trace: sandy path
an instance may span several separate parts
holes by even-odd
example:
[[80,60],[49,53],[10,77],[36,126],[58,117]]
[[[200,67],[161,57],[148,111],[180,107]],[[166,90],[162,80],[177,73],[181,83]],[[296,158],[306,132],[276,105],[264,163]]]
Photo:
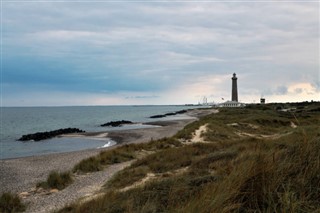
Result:
[[207,132],[207,124],[200,126],[199,129],[196,130],[193,136],[193,137],[189,143],[191,142],[192,143],[197,143],[204,142],[204,140],[202,136],[203,133]]

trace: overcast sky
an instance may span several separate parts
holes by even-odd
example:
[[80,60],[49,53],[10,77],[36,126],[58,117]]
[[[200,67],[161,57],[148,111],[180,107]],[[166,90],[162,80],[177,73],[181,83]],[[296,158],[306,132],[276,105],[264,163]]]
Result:
[[220,102],[231,99],[231,78],[233,73],[237,73],[239,98],[243,102],[258,102],[261,96],[265,97],[267,102],[320,101],[319,52],[319,2],[293,2],[221,1],[217,2],[157,1],[88,2],[64,1],[22,1],[2,0],[2,70],[1,89],[3,106],[91,105],[152,104],[174,104],[197,103],[205,96],[211,101]]

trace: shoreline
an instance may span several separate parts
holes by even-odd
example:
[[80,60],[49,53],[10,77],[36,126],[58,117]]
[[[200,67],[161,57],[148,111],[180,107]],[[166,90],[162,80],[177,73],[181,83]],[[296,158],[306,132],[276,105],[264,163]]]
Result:
[[[157,134],[156,131],[148,131],[151,129],[155,129],[164,127],[169,126],[180,125],[186,122],[191,122],[197,119],[196,117],[191,117],[187,119],[182,119],[163,121],[156,121],[140,123],[144,125],[148,125],[151,127],[137,128],[133,129],[115,130],[110,130],[95,132],[73,133],[56,136],[56,138],[68,138],[96,140],[101,140],[106,139],[105,142],[108,142],[108,139],[117,143],[109,147],[100,148],[98,147],[72,151],[46,153],[42,154],[37,154],[28,156],[14,157],[7,158],[3,159],[0,159],[0,163],[3,161],[40,157],[63,154],[74,153],[78,153],[97,150],[99,151],[106,150],[110,148],[115,147],[119,145],[123,145],[125,143],[134,143],[138,142],[142,139],[145,139],[141,142],[149,142],[145,141],[148,137],[146,136]],[[157,138],[152,139],[160,139],[161,137]],[[42,143],[41,141],[36,143]],[[166,137],[171,137],[169,136],[163,136]]]
[[[191,119],[189,120],[180,120],[172,121],[171,125],[164,126],[156,128],[150,128],[127,130],[109,131],[107,137],[117,142],[117,144],[109,147],[101,148],[86,149],[86,150],[46,154],[6,159],[0,160],[0,173],[2,174],[0,177],[0,193],[7,191],[14,192],[19,192],[27,190],[38,182],[46,179],[51,170],[64,171],[71,170],[75,164],[86,158],[99,154],[102,151],[113,149],[124,144],[135,143],[143,143],[148,142],[152,139],[158,139],[172,136],[184,126],[196,119]],[[105,134],[107,133],[86,133],[87,135],[82,137],[92,137],[92,135],[98,135]],[[39,174],[33,175],[35,171]]]
[[[194,110],[187,114],[193,117],[192,119],[161,121],[154,121],[153,124],[157,124],[161,127],[154,128],[150,128],[112,131],[96,133],[85,133],[85,137],[90,137],[105,134],[106,137],[116,141],[118,144],[104,148],[86,149],[86,150],[40,155],[9,159],[0,160],[0,186],[1,184],[0,193],[6,192],[17,193],[28,192],[32,190],[38,182],[46,180],[49,173],[54,170],[60,172],[72,170],[73,167],[82,160],[98,154],[102,151],[113,149],[124,144],[137,143],[144,143],[166,137],[170,137],[174,135],[185,126],[190,123],[205,115],[212,113],[213,109],[208,110]],[[51,195],[46,195],[48,198],[37,198],[37,196],[31,196],[32,198],[26,198],[26,202],[31,203],[26,212],[48,212],[46,211],[38,211],[37,208],[41,208],[39,202],[51,202],[49,201],[41,201],[42,199],[47,200]],[[70,198],[63,201],[63,206],[67,202],[71,202],[79,198],[80,195],[70,195],[67,188],[58,193],[53,194],[52,196],[58,196],[66,193]],[[107,172],[110,177],[121,168],[120,164],[118,169],[114,169],[110,171],[104,171],[105,174]],[[94,177],[100,173],[89,174]],[[107,180],[104,176],[100,177],[105,181]],[[54,203],[52,208],[58,205]]]

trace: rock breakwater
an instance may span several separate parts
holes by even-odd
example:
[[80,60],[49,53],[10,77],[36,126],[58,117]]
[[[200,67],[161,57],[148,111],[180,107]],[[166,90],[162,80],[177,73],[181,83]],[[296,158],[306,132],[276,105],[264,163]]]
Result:
[[169,116],[171,116],[179,114],[183,114],[187,112],[187,110],[180,110],[180,111],[168,113],[159,115],[150,116],[149,118],[161,118]]
[[39,141],[52,138],[58,136],[58,135],[74,133],[79,133],[86,132],[77,128],[63,128],[65,129],[60,129],[52,131],[44,132],[39,132],[31,134],[24,135],[20,138],[17,140],[22,141]]
[[125,124],[133,124],[133,123],[132,121],[122,120],[120,121],[113,121],[103,124],[99,125],[102,127],[108,126],[117,127],[121,126]]

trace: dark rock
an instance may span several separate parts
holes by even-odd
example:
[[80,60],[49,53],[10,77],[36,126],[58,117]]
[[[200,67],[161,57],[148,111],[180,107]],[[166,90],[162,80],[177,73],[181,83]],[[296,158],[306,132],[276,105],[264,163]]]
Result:
[[187,110],[179,110],[181,111],[177,111],[176,114],[183,114],[187,112]]
[[101,125],[99,125],[103,127],[107,126],[118,127],[123,125],[124,124],[133,124],[133,122],[125,120],[120,120],[122,121],[112,121]]
[[150,118],[162,118],[168,116],[174,116],[172,115],[182,114],[187,112],[187,110],[180,110],[180,111],[168,113],[161,115],[156,115],[148,117]]
[[55,137],[59,135],[73,133],[79,133],[86,132],[77,128],[66,128],[64,129],[60,129],[52,131],[46,132],[39,132],[32,134],[23,135],[20,139],[17,140],[22,141],[31,141],[29,140],[38,141],[43,140]]
[[167,116],[165,115],[153,115],[155,116],[150,116],[150,118],[162,118]]
[[178,114],[174,112],[171,113],[166,113],[165,116],[172,116]]

